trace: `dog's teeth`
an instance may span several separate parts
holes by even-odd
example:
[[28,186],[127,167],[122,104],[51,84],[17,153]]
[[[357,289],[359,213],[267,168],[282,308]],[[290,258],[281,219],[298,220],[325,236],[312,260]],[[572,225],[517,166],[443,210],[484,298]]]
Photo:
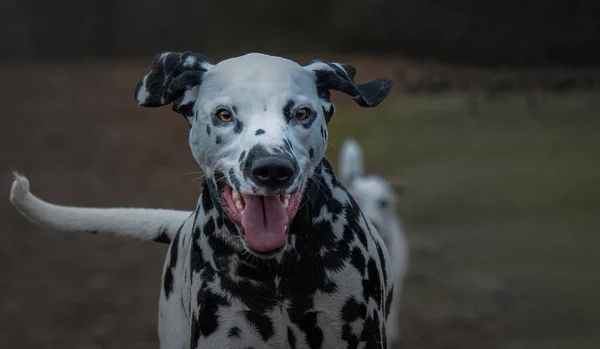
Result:
[[244,207],[244,202],[243,198],[240,194],[240,193],[234,190],[232,192],[232,198],[236,207],[238,210],[242,210]]
[[243,205],[240,199],[238,199],[234,201],[237,209],[241,210],[243,209]]
[[288,194],[283,194],[285,195],[280,195],[280,199],[284,207],[287,207],[289,204],[289,200],[291,196]]

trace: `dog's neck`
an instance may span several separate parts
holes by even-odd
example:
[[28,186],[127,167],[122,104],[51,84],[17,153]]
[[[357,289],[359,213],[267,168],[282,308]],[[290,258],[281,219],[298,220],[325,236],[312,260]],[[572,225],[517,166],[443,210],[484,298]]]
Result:
[[235,223],[231,220],[227,214],[216,186],[210,178],[204,180],[201,193],[195,213],[193,241],[195,248],[205,250],[216,258],[227,259],[234,256],[246,262],[254,264],[280,264],[291,259],[297,260],[307,258],[312,254],[323,252],[323,248],[332,247],[348,232],[335,230],[333,226],[340,217],[346,216],[345,211],[349,210],[359,212],[358,205],[334,175],[331,165],[324,157],[308,181],[297,213],[290,225],[288,232],[288,247],[276,258],[260,259],[239,247],[240,231]]

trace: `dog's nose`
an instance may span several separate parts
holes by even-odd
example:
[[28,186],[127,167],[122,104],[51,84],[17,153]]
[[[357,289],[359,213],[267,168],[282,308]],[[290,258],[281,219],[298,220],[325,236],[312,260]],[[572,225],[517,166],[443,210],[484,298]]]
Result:
[[288,159],[277,157],[266,157],[255,160],[251,167],[251,173],[254,181],[260,185],[273,188],[279,188],[290,184],[294,177],[294,169],[293,162]]

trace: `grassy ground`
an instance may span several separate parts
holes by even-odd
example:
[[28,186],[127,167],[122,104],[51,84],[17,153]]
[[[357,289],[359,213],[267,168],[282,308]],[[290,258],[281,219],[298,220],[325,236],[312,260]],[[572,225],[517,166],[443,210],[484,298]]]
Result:
[[[351,135],[364,145],[369,172],[401,176],[407,183],[399,208],[409,237],[412,255],[403,311],[404,348],[443,349],[600,348],[600,278],[595,268],[599,264],[600,198],[600,96],[582,94],[539,100],[537,112],[530,111],[524,98],[518,96],[491,104],[483,103],[474,114],[462,96],[406,97],[395,94],[376,109],[362,109],[335,93],[339,108],[330,125],[331,144],[329,155],[334,162],[343,138]],[[166,246],[113,237],[63,234],[29,224],[7,201],[12,169],[23,170],[31,180],[33,192],[49,200],[69,205],[193,208],[198,192],[197,183],[189,184],[194,176],[180,176],[198,169],[188,150],[186,122],[167,108],[156,110],[137,108],[133,99],[133,88],[148,66],[144,64],[45,66],[0,66],[0,74],[6,83],[1,91],[0,148],[0,232],[0,348],[157,348],[156,325],[160,272]],[[365,78],[376,75],[360,70]]]
[[[404,333],[407,347],[470,347],[527,348],[596,348],[600,346],[600,276],[598,272],[600,233],[600,95],[580,94],[542,99],[535,112],[528,107],[524,97],[513,96],[497,103],[483,103],[475,114],[469,114],[463,96],[401,98],[386,102],[380,108],[366,111],[353,107],[338,111],[331,123],[331,140],[330,157],[334,159],[344,137],[351,135],[363,145],[369,172],[402,176],[407,184],[399,209],[406,226],[413,251],[404,307]],[[430,328],[439,328],[440,334]]]

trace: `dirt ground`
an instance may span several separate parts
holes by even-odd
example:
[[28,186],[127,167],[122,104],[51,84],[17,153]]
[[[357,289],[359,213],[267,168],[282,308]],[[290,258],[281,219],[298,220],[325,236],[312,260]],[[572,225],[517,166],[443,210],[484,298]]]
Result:
[[[78,64],[56,65],[6,65],[0,68],[2,113],[0,120],[0,199],[0,231],[2,235],[0,249],[0,348],[75,348],[79,349],[122,348],[157,348],[157,311],[161,269],[167,245],[108,236],[88,236],[62,233],[32,225],[9,204],[8,196],[13,170],[21,171],[30,178],[32,191],[41,197],[59,204],[103,207],[120,206],[193,209],[199,190],[194,172],[198,171],[187,146],[188,125],[182,117],[171,112],[170,108],[148,109],[137,107],[133,97],[134,87],[148,65]],[[480,292],[483,288],[463,293],[448,280],[438,280],[435,276],[455,271],[460,256],[454,254],[471,232],[435,234],[440,228],[433,225],[420,225],[420,237],[411,237],[413,248],[403,319],[404,348],[450,349],[457,348],[495,348],[498,338],[506,335],[506,320],[500,316],[511,300],[502,288],[488,287],[494,291]],[[428,304],[427,316],[416,306],[410,304]],[[417,220],[408,220],[408,230]]]

